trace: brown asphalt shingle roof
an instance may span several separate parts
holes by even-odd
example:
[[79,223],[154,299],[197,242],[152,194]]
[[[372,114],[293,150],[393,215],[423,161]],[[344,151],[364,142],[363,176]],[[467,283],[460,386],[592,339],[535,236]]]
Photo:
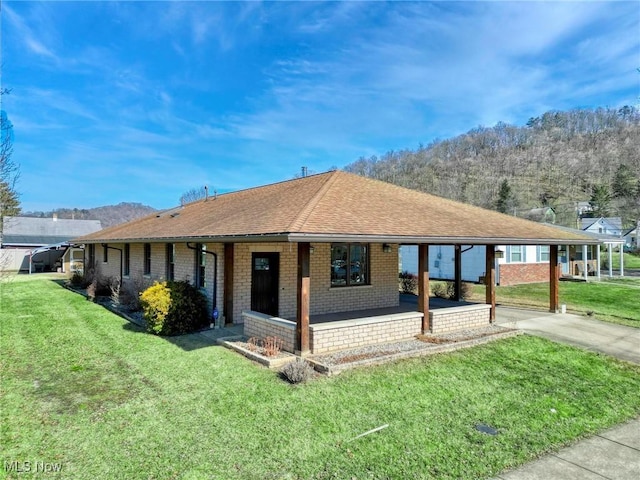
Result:
[[284,241],[384,241],[398,243],[492,243],[593,243],[593,240],[580,234],[565,232],[551,227],[341,171],[330,172],[212,197],[96,232],[76,240],[89,243],[124,241],[255,241],[263,240]]

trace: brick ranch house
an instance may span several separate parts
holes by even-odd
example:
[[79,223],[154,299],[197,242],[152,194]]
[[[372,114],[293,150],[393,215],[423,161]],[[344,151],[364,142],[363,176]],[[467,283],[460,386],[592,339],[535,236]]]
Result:
[[[75,239],[86,246],[86,265],[96,264],[104,275],[120,277],[125,282],[141,276],[149,281],[169,279],[188,280],[203,289],[224,324],[243,324],[247,336],[276,335],[284,340],[284,349],[306,354],[411,337],[422,332],[437,332],[488,324],[495,316],[495,245],[550,245],[550,309],[558,309],[558,282],[557,245],[580,244],[593,241],[578,234],[563,232],[532,222],[341,171],[334,171],[217,196],[213,196]],[[485,245],[486,249],[486,304],[461,306],[438,310],[429,307],[428,245],[470,245]],[[398,251],[400,245],[419,245],[419,291],[417,308],[401,309],[398,291]]]

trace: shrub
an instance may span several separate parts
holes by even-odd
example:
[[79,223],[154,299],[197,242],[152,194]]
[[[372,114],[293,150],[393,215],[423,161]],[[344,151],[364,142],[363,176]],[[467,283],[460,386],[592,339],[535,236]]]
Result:
[[415,293],[417,289],[418,285],[418,276],[407,271],[404,271],[399,274],[400,289],[402,293]]
[[306,361],[300,358],[296,358],[296,360],[285,365],[280,372],[282,377],[291,383],[295,384],[307,381],[312,375],[314,371],[313,367]]
[[167,317],[168,317],[171,300],[171,291],[167,286],[166,282],[155,282],[153,285],[140,294],[140,302],[142,306],[146,323],[147,331],[157,334],[165,334],[167,327],[165,327]]
[[85,288],[84,282],[84,278],[83,274],[77,271],[75,271],[71,277],[69,281],[70,285],[76,288]]
[[142,310],[142,307],[140,301],[140,296],[142,292],[152,285],[151,284],[150,280],[146,279],[140,274],[124,281],[120,293],[120,303],[130,311],[135,312]]
[[[455,283],[450,281],[445,281],[432,284],[431,289],[433,295],[440,298],[452,300],[455,299]],[[471,297],[472,293],[472,286],[467,282],[462,282],[461,287],[461,300],[466,300]]]
[[252,337],[248,339],[247,344],[247,349],[252,352],[255,352],[259,350],[259,339],[255,337]]
[[208,325],[210,319],[208,311],[206,297],[195,287],[184,281],[172,281],[168,282],[155,283],[140,295],[140,301],[142,306],[147,327],[147,331],[154,334],[171,336],[194,332]]
[[267,336],[262,342],[262,347],[264,355],[268,357],[273,357],[278,356],[282,348],[283,344],[283,340],[277,337],[273,336]]
[[449,288],[452,282],[439,282],[431,284],[431,290],[434,296],[445,299],[450,299],[452,295]]

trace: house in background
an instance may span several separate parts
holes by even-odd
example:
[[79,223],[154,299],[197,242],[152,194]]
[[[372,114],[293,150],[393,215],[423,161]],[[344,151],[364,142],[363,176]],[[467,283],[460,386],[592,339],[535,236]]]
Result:
[[556,220],[556,213],[554,209],[550,207],[541,207],[537,208],[533,208],[528,210],[518,211],[518,216],[525,219],[533,221],[542,223],[555,224]]
[[624,243],[625,247],[634,250],[638,248],[638,227],[634,227],[623,234]]
[[[496,251],[501,252],[495,258],[496,283],[503,286],[527,283],[535,283],[548,281],[550,246],[546,245],[497,245]],[[483,283],[486,273],[486,251],[484,245],[461,245],[461,272],[463,281],[475,283]],[[431,245],[429,249],[429,257],[430,263],[429,270],[431,278],[435,280],[455,280],[455,247],[450,245]],[[418,270],[418,254],[416,246],[401,246],[399,256],[399,270],[415,274]]]
[[[622,245],[623,241],[620,237],[588,231],[584,232],[566,227],[551,225],[547,226],[564,232],[578,234],[582,233],[592,240],[582,245],[572,244],[559,246],[558,258],[561,274],[568,277],[586,278],[590,277],[601,278],[601,247],[606,246],[608,275],[613,277],[613,263],[610,252]],[[496,283],[503,286],[544,282],[548,281],[548,274],[550,255],[549,245],[498,245],[496,250],[501,253],[495,258]],[[486,274],[485,247],[481,245],[461,245],[461,280],[474,283],[482,283]],[[453,246],[445,245],[431,245],[429,249],[430,273],[432,279],[441,280],[453,280],[455,276],[455,250]],[[417,274],[417,246],[401,246],[399,254],[399,270]],[[621,257],[618,272],[619,276],[624,276],[624,265]]]
[[589,232],[621,237],[623,233],[622,222],[621,217],[601,217],[597,218],[581,218],[581,230]]
[[65,273],[81,267],[84,254],[82,249],[71,245],[68,241],[74,238],[101,230],[101,223],[97,220],[81,220],[59,219],[55,215],[50,218],[18,217],[4,217],[3,232],[0,245],[0,269],[8,271],[31,271],[37,272],[61,270]]
[[[495,318],[494,257],[496,245],[543,245],[557,255],[558,245],[590,243],[590,239],[579,233],[565,232],[540,224],[341,171],[333,171],[245,190],[213,196],[75,239],[85,245],[85,261],[107,276],[121,277],[126,287],[139,277],[148,280],[187,280],[207,294],[213,318],[219,317],[223,324],[243,324],[245,336],[262,338],[274,335],[284,340],[284,350],[315,353],[403,339],[428,331],[436,333],[488,325]],[[429,245],[449,245],[458,251],[462,245],[485,246],[486,284],[486,304],[456,304],[450,308],[429,308]],[[418,302],[407,307],[400,304],[398,288],[398,248],[404,245],[416,245],[422,259],[418,264],[419,286]],[[550,287],[550,311],[557,309],[558,268],[551,262],[546,268]]]

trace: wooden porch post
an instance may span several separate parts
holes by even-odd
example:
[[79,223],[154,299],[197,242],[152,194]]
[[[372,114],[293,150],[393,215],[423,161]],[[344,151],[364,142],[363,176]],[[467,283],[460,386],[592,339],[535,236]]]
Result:
[[226,325],[233,324],[233,303],[234,287],[233,289],[234,281],[234,243],[225,243],[224,247],[223,298],[223,307],[225,322]]
[[462,287],[462,268],[461,264],[462,256],[461,245],[457,244],[454,247],[454,267],[455,271],[454,276],[454,296],[456,301],[460,301],[462,297],[461,295]]
[[429,252],[428,245],[424,244],[420,244],[418,247],[418,308],[419,312],[423,313],[422,328],[422,334],[426,333],[430,331],[429,308]]
[[558,245],[550,245],[550,256],[549,261],[550,269],[549,273],[550,277],[549,281],[550,285],[550,312],[557,312],[559,304],[559,279],[558,256]]
[[496,273],[495,268],[495,249],[494,245],[486,245],[485,287],[486,300],[486,304],[491,305],[490,316],[490,321],[492,324],[495,320],[496,314],[495,282]]
[[310,300],[310,243],[301,241],[298,245],[297,303],[296,320],[296,353],[303,355],[309,352],[309,322]]

